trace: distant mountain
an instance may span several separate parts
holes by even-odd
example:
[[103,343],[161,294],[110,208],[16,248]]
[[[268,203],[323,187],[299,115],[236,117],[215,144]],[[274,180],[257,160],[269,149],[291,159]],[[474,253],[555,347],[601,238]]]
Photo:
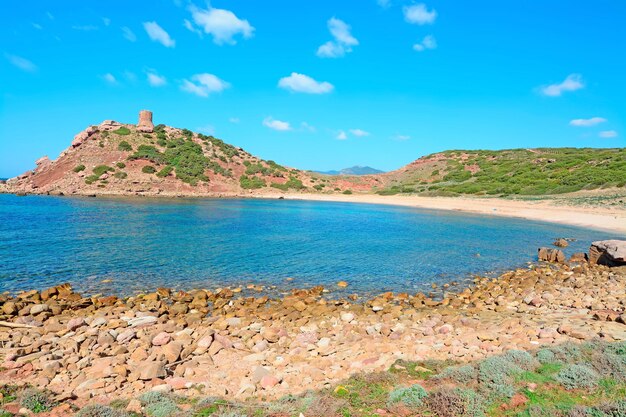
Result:
[[327,171],[317,171],[317,172],[328,175],[371,175],[383,173],[385,172],[368,166],[354,166],[352,167],[343,169],[339,171],[335,170]]

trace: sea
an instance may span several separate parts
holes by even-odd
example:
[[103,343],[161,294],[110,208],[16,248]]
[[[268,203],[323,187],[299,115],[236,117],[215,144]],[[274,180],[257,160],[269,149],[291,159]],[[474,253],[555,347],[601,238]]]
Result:
[[[250,199],[194,199],[21,196],[0,194],[0,292],[43,289],[66,282],[85,295],[103,294],[130,295],[163,287],[185,290],[200,288],[263,286],[267,292],[285,293],[293,289],[322,285],[329,290],[329,297],[350,295],[371,296],[387,291],[416,293],[433,291],[432,284],[458,283],[457,290],[469,285],[475,276],[491,276],[515,268],[526,268],[535,261],[538,247],[551,245],[557,237],[571,239],[565,254],[588,250],[591,241],[619,237],[603,231],[520,219],[393,206],[335,202]],[[337,281],[347,281],[347,288],[337,288]]]

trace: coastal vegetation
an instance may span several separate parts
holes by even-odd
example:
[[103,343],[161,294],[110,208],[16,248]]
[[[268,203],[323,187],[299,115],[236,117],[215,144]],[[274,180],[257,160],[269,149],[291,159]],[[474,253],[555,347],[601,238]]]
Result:
[[626,186],[626,148],[602,149],[580,148],[538,148],[495,151],[479,151],[453,150],[427,156],[409,165],[405,171],[395,175],[389,185],[377,193],[384,195],[407,193],[419,193],[429,195],[456,195],[463,194],[486,195],[540,195],[569,193],[577,191]]

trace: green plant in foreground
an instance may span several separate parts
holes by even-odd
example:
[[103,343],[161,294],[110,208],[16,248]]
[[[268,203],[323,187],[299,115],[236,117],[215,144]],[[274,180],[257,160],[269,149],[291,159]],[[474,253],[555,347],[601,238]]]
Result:
[[93,404],[83,407],[76,415],[76,417],[128,417],[128,414],[124,411],[107,406],[98,404]]
[[389,393],[388,399],[388,403],[391,405],[401,403],[408,407],[418,407],[423,404],[423,400],[428,394],[426,390],[419,384],[415,384],[409,387],[398,387],[393,390]]
[[36,413],[48,411],[52,408],[54,404],[47,393],[33,388],[29,388],[22,392],[20,402],[21,406],[26,408]]
[[145,409],[146,414],[152,417],[169,417],[173,415],[179,411],[179,410],[175,403],[168,398],[161,401],[148,404]]
[[598,385],[599,375],[592,369],[585,365],[571,364],[563,367],[555,377],[555,380],[561,384],[567,389],[589,389],[594,388]]

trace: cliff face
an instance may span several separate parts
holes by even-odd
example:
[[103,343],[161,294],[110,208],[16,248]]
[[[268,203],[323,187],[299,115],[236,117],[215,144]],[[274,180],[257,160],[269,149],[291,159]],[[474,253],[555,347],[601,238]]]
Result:
[[214,137],[194,133],[188,130],[162,126],[153,127],[150,112],[142,111],[139,125],[122,124],[109,119],[96,126],[91,126],[76,135],[70,146],[54,161],[44,157],[36,161],[36,168],[8,181],[1,186],[0,191],[18,193],[81,195],[104,194],[117,195],[224,195],[309,190],[320,181],[301,171],[281,166],[273,162],[257,158],[240,148],[229,145]]

